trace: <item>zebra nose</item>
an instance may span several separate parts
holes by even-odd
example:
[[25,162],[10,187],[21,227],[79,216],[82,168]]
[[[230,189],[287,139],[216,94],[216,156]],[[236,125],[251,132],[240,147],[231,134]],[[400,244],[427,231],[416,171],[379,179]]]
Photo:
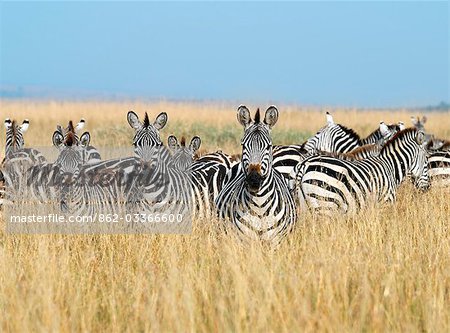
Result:
[[261,185],[263,178],[260,173],[259,174],[256,170],[252,170],[247,174],[246,181],[248,190],[252,193],[257,193]]
[[248,168],[248,172],[246,173],[251,174],[253,172],[254,172],[260,175],[262,174],[261,171],[261,166],[258,162],[258,164],[251,163],[253,164],[250,164]]

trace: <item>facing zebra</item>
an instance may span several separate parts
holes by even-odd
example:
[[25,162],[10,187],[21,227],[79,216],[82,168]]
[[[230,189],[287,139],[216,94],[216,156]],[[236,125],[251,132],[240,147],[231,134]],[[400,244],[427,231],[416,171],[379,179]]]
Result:
[[242,146],[242,160],[229,171],[225,180],[224,185],[216,201],[219,217],[230,222],[238,232],[252,239],[257,239],[277,243],[293,229],[297,219],[295,203],[285,181],[280,173],[272,167],[272,139],[270,133],[272,128],[277,122],[279,113],[276,107],[272,106],[267,109],[263,120],[261,121],[259,108],[256,112],[254,120],[251,119],[250,111],[246,107],[241,105],[236,112],[239,123],[244,127],[244,135],[241,142]]
[[296,167],[291,175],[295,180],[295,190],[302,207],[307,206],[324,214],[332,210],[339,210],[343,212],[354,212],[363,207],[370,201],[394,201],[397,189],[408,173],[413,177],[416,187],[424,190],[429,187],[429,181],[427,169],[427,153],[426,148],[428,143],[423,132],[412,128],[400,132],[387,142],[378,155],[364,160],[345,160],[330,156],[314,156],[307,159]]
[[[32,197],[39,202],[59,202],[61,195],[61,191],[65,191],[74,181],[77,177],[80,170],[83,165],[89,162],[89,157],[95,159],[99,154],[93,154],[89,155],[87,151],[90,141],[90,136],[89,132],[85,132],[79,138],[76,134],[76,129],[70,121],[66,131],[62,130],[60,126],[58,126],[52,137],[53,144],[59,151],[58,155],[54,163],[45,163],[41,165],[37,165],[30,168],[27,173],[27,187]],[[91,152],[96,150],[92,147]]]
[[130,126],[135,129],[135,134],[133,139],[133,143],[135,156],[147,161],[152,159],[155,147],[159,147],[163,146],[159,132],[166,124],[168,120],[168,115],[164,112],[160,113],[151,125],[147,112],[145,114],[143,123],[140,121],[138,115],[133,111],[129,111],[127,115],[127,120]]
[[[83,129],[85,125],[85,120],[82,118],[74,128],[73,122],[70,120],[67,127],[63,128],[62,126],[58,125],[55,133],[59,133],[59,141],[62,142],[66,141],[68,135],[72,136],[71,140],[74,146],[78,145],[80,138],[77,132]],[[81,144],[84,148],[83,153],[82,151],[83,164],[87,163],[88,164],[96,163],[102,160],[99,151],[94,147],[89,145]],[[58,147],[60,144],[58,143],[54,146]]]
[[186,146],[186,141],[185,137],[182,137],[179,143],[177,138],[173,135],[168,136],[168,146],[172,153],[172,165],[179,170],[187,170],[192,164],[200,147],[201,143],[201,139],[197,136],[193,137],[190,142],[189,146]]

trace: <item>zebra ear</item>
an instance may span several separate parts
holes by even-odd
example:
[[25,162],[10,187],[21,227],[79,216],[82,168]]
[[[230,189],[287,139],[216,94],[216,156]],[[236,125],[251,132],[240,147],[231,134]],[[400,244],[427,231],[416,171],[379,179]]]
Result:
[[168,120],[168,118],[167,113],[163,112],[157,116],[153,125],[158,130],[162,129],[166,124]]
[[140,128],[142,125],[137,114],[133,111],[129,111],[127,115],[127,119],[130,126],[136,130]]
[[245,106],[244,105],[240,105],[237,110],[237,118],[240,124],[245,128],[249,125],[252,121],[249,109]]
[[411,121],[414,127],[415,125],[415,128],[418,124],[417,118],[413,116],[411,116]]
[[194,136],[191,141],[189,147],[192,152],[197,152],[195,151],[199,150],[201,144],[201,140],[200,137],[196,136]]
[[84,132],[80,138],[80,144],[85,147],[87,147],[89,145],[90,141],[90,134],[89,132],[85,132],[85,134]]
[[426,123],[427,119],[428,118],[424,115],[422,118],[421,123],[422,121],[422,125]]
[[19,130],[23,133],[27,131],[29,126],[29,120],[27,119],[25,119],[22,124],[19,128]]
[[279,114],[278,109],[274,106],[270,106],[266,111],[264,121],[265,125],[266,124],[271,128],[275,125],[278,119]]
[[53,145],[58,148],[59,148],[63,145],[64,137],[59,131],[55,131],[52,138]]
[[399,131],[401,131],[405,129],[406,128],[403,121],[399,121],[398,124]]
[[10,128],[12,124],[12,121],[8,118],[6,118],[4,122],[4,125],[6,129]]
[[168,145],[170,149],[175,150],[178,146],[178,142],[177,138],[173,135],[170,135],[168,138]]
[[82,129],[83,127],[84,129],[85,124],[85,120],[82,118],[75,128],[75,131],[78,131]]

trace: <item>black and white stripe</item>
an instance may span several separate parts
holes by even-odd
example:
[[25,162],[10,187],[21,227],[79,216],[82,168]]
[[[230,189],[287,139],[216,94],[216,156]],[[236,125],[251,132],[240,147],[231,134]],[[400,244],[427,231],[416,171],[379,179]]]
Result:
[[26,118],[20,126],[16,121],[7,118],[4,123],[6,132],[5,157],[1,163],[0,174],[0,204],[2,204],[5,196],[7,201],[15,200],[19,196],[21,196],[25,186],[26,179],[25,175],[27,170],[34,165],[40,165],[47,161],[40,151],[32,148],[24,148],[24,134],[28,129],[30,123]]
[[316,134],[301,145],[275,146],[273,155],[274,159],[273,164],[275,169],[278,171],[287,179],[295,166],[306,158],[313,155],[332,153],[341,154],[346,154],[371,144],[370,149],[364,151],[364,154],[357,153],[359,158],[367,157],[370,150],[370,155],[375,155],[377,148],[380,150],[383,144],[399,131],[401,127],[401,123],[398,125],[388,125],[380,121],[379,128],[371,133],[368,137],[361,139],[357,133],[340,124],[335,124],[331,114],[327,112],[326,116],[327,120],[326,126],[319,130]]
[[[65,129],[61,125],[57,125],[57,129],[56,132],[60,133],[63,138],[61,140],[62,142],[66,141],[69,134],[72,136],[73,146],[78,146],[79,139],[78,132],[82,130],[87,122],[82,118],[75,127],[70,119],[69,123],[68,121],[68,125]],[[101,160],[101,156],[98,150],[93,146],[89,145],[85,146],[86,145],[81,145],[83,148],[82,156],[83,160],[83,164],[90,164],[97,163]]]
[[135,129],[135,134],[133,139],[133,143],[135,156],[145,160],[151,160],[153,157],[153,152],[155,147],[159,147],[163,145],[160,136],[159,132],[166,124],[168,120],[168,115],[164,112],[160,113],[151,125],[147,112],[145,114],[143,122],[140,121],[138,116],[134,111],[129,111],[127,115],[127,119],[130,126]]
[[397,189],[405,177],[409,174],[413,177],[417,188],[424,189],[429,188],[429,179],[427,169],[427,152],[426,147],[428,143],[423,132],[412,129],[407,129],[400,132],[384,145],[378,156],[362,160],[348,160],[330,156],[317,156],[309,157],[294,169],[292,176],[295,180],[295,188],[302,207],[306,206],[324,213],[334,209],[343,212],[354,212],[367,205],[368,201],[391,201],[395,200]]
[[268,108],[263,121],[261,121],[259,109],[257,110],[254,121],[251,119],[250,112],[245,106],[239,106],[237,113],[238,120],[245,129],[242,141],[242,162],[232,167],[228,173],[221,191],[216,201],[219,218],[227,220],[242,234],[253,239],[258,239],[277,243],[293,229],[297,219],[295,203],[286,182],[280,173],[273,168],[272,141],[270,133],[272,128],[278,120],[278,111],[276,107],[272,106]]

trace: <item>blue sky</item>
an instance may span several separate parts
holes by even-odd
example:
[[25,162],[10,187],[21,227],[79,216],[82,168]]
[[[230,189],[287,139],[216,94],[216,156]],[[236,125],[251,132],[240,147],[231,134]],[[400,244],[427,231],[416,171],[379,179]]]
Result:
[[1,2],[1,36],[0,81],[1,89],[30,88],[56,95],[66,92],[82,98],[89,95],[147,98],[232,100],[244,103],[251,101],[296,103],[310,105],[379,106],[409,106],[435,104],[449,100],[449,4],[445,2],[262,2],[258,3],[228,2],[215,3],[207,2],[72,2],[68,3],[42,2]]

